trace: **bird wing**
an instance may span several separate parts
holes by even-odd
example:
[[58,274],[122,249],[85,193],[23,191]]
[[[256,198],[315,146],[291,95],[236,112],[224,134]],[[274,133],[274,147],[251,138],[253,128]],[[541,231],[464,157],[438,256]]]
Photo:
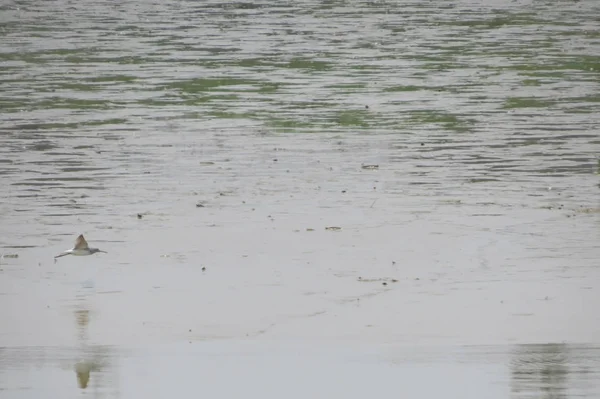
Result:
[[88,249],[88,244],[83,235],[78,235],[80,236],[76,239],[74,249]]

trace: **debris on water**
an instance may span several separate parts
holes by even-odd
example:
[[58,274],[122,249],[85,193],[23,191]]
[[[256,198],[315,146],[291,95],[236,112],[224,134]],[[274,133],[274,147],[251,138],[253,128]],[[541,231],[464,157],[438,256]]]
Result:
[[272,160],[275,162],[276,162],[279,160],[276,158]]
[[346,190],[342,190],[341,193],[346,193]]
[[361,164],[361,168],[367,170],[377,170],[379,167],[379,165],[375,164]]
[[343,228],[336,226],[329,226],[324,228],[326,229],[324,230],[331,231],[339,231]]
[[138,219],[142,219],[143,215],[140,213],[138,213],[137,216]]
[[4,258],[14,258],[12,259],[17,258],[20,256],[17,254],[5,254],[1,257]]
[[202,208],[206,206],[202,203],[200,202],[197,202],[196,205],[197,208]]
[[201,269],[202,271],[206,271],[206,267],[203,266]]
[[313,228],[306,228],[306,231],[309,232],[315,231],[315,229]]
[[388,285],[388,282],[395,283],[399,281],[397,279],[389,278],[363,278],[359,276],[357,279],[357,281],[362,282],[381,282],[383,286],[384,285]]
[[199,162],[199,165],[209,166],[210,165],[214,165],[214,162],[208,161],[203,161]]
[[397,263],[394,261],[392,261],[392,265],[395,265]]

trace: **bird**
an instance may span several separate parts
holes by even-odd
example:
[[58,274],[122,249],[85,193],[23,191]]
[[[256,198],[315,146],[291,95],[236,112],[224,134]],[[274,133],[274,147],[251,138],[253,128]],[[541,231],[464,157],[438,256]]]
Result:
[[58,255],[54,257],[56,261],[56,259],[63,256],[69,255],[82,256],[86,256],[91,255],[98,252],[107,253],[106,251],[101,250],[97,248],[90,248],[87,242],[81,233],[76,240],[73,248],[65,251]]

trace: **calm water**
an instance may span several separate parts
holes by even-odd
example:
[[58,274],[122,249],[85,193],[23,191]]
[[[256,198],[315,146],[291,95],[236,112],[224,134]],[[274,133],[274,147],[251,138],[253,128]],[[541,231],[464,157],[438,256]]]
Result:
[[[417,397],[600,397],[600,317],[594,306],[600,299],[600,4],[596,1],[298,1],[294,2],[138,1],[24,1],[2,1],[0,18],[0,272],[0,397],[37,397],[53,392],[67,396],[92,390],[100,397],[161,397],[200,391],[202,383],[212,396],[238,397],[254,391],[265,397],[330,397],[398,394]],[[55,264],[52,257],[69,247],[81,232],[91,244],[109,252],[84,258],[64,257]],[[84,288],[81,282],[92,279],[95,288]],[[200,384],[196,370],[206,377]]]

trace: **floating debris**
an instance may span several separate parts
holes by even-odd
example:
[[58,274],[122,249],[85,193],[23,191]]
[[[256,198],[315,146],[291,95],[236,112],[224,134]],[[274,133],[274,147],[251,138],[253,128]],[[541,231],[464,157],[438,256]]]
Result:
[[203,266],[201,269],[202,271],[206,271],[206,267]]
[[313,228],[306,228],[307,233],[308,232],[312,232],[316,230]]
[[202,203],[200,202],[198,202],[197,204],[196,202],[196,207],[198,208],[202,208],[206,206]]
[[379,167],[379,165],[375,164],[362,164],[361,167],[362,169],[369,170],[377,170]]
[[144,216],[140,213],[138,213],[137,216],[138,219],[142,219],[143,217]]
[[357,281],[364,282],[382,282],[382,285],[387,285],[388,282],[394,283],[398,282],[398,280],[393,278],[363,278],[359,276],[357,279]]
[[593,214],[600,213],[600,207],[594,208],[596,207],[585,208],[587,207],[580,207],[580,208],[575,210],[576,213],[589,214]]
[[19,255],[17,254],[6,254],[2,255],[2,258],[10,259],[14,259],[19,257]]
[[325,230],[330,231],[341,231],[342,229],[341,227],[335,226],[328,226],[330,227],[325,227]]

